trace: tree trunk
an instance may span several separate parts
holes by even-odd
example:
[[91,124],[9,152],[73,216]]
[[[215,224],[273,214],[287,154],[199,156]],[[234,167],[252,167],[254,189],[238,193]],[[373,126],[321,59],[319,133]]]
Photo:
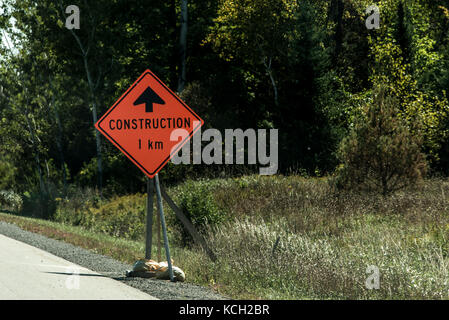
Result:
[[272,73],[272,72],[271,68],[268,72],[268,74],[270,78],[273,88],[274,92],[274,98],[275,106],[279,106],[278,99],[278,91],[277,86]]
[[403,56],[405,62],[409,62],[409,48],[407,36],[406,19],[404,9],[405,11],[405,9],[402,2],[400,2],[397,9],[398,24],[397,35],[397,39],[402,52],[402,58]]
[[[91,32],[89,36],[87,47],[83,45],[80,39],[75,32],[71,29],[69,30],[77,43],[82,55],[85,70],[88,83],[91,102],[92,108],[92,116],[94,125],[97,121],[97,108],[95,92],[95,86],[93,82],[88,62],[88,57],[90,46],[94,41],[95,28],[94,23],[91,15],[92,24],[91,28],[92,28]],[[101,197],[102,194],[103,172],[102,163],[101,144],[101,140],[100,133],[95,129],[96,146],[97,158],[98,180],[98,186]],[[64,10],[63,6],[62,1],[59,1],[62,17],[64,17]],[[100,74],[98,77],[98,82],[100,79]]]
[[58,129],[58,133],[56,139],[56,143],[59,155],[61,167],[63,178],[63,190],[64,196],[66,195],[67,187],[67,177],[65,163],[65,159],[63,149],[63,132],[59,114],[55,104],[55,101],[54,96],[55,92],[54,92],[51,79],[49,81],[52,91],[52,100],[50,104],[50,108],[52,109],[53,113]]
[[272,62],[272,58],[269,58],[267,64],[267,60],[265,57],[264,61],[264,65],[267,73],[269,77],[273,88],[274,94],[274,102],[276,107],[279,106],[278,99],[278,90],[273,74],[271,66]]
[[170,29],[170,39],[173,46],[173,50],[171,51],[170,62],[170,87],[177,88],[179,82],[179,78],[177,70],[179,63],[179,35],[177,25],[178,18],[176,10],[176,0],[170,0],[170,3],[167,17],[168,25]]
[[[92,114],[93,122],[94,124],[98,121],[97,114],[97,107],[95,93],[94,85],[92,79],[89,67],[87,58],[87,54],[83,54],[83,60],[89,88],[92,108]],[[102,162],[101,143],[101,139],[99,131],[95,129],[96,146],[97,158],[98,180],[98,187],[101,196],[102,194],[102,186],[103,180],[102,182],[103,174]]]
[[178,84],[178,93],[182,92],[185,86],[186,82],[186,59],[187,37],[188,19],[188,15],[187,0],[181,0],[181,22],[180,45],[180,72]]
[[62,127],[59,115],[56,109],[56,107],[54,107],[54,114],[58,127],[58,134],[56,140],[57,147],[60,159],[63,178],[63,182],[64,194],[65,196],[67,189],[67,177],[65,163],[65,159],[62,144],[62,135],[63,137]]
[[330,6],[329,10],[329,14],[330,20],[334,22],[336,26],[335,27],[335,32],[334,39],[335,45],[334,52],[332,58],[333,64],[336,64],[339,54],[341,50],[343,38],[343,22],[342,24],[344,9],[344,4],[342,0],[332,0]]
[[38,148],[34,130],[32,124],[30,120],[27,112],[22,113],[24,114],[26,120],[29,133],[30,133],[32,146],[34,154],[34,157],[36,165],[38,172],[40,187],[40,192],[41,196],[46,194],[46,190],[44,181],[42,171],[39,153],[39,148]]

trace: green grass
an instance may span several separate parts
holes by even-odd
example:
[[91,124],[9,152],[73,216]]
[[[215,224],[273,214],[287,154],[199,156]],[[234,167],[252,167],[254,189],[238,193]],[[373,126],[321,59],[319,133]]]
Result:
[[[181,184],[168,190],[178,204],[196,190],[207,190],[214,196],[207,201],[214,201],[213,208],[218,208],[223,217],[213,226],[206,226],[203,233],[219,260],[213,264],[198,247],[182,247],[179,226],[174,223],[173,213],[166,207],[172,255],[176,265],[185,270],[188,282],[209,286],[230,297],[252,299],[449,299],[449,182],[445,180],[428,180],[418,187],[408,189],[387,197],[372,194],[338,193],[331,189],[326,178],[304,178],[297,176],[247,176],[243,178],[203,180]],[[32,231],[52,233],[45,229],[52,229],[55,236],[76,244],[130,263],[142,257],[144,250],[143,239],[144,195],[131,195],[100,203],[90,202],[86,198],[74,199],[59,207],[59,219],[67,224],[1,214],[0,220],[11,219]],[[367,266],[378,266],[380,274],[380,289],[366,289]],[[193,210],[199,211],[210,206],[196,208],[192,202]],[[78,212],[70,204],[77,203]],[[69,221],[79,226],[67,225]]]

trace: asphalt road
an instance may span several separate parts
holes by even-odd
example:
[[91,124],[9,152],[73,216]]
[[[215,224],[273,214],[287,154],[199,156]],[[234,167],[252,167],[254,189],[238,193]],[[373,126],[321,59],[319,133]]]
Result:
[[104,299],[119,300],[153,300],[157,298],[143,292],[83,267],[72,263],[40,249],[4,236],[0,234],[0,299],[4,300],[27,299],[39,300],[43,299],[74,300],[100,300]]

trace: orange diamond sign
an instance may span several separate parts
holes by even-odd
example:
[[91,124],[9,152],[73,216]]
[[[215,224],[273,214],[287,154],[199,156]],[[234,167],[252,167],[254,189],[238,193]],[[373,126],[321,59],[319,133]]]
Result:
[[[203,120],[160,80],[149,70],[146,70],[136,81],[98,121],[95,126],[104,136],[118,148],[149,177],[153,178],[203,124]],[[178,129],[182,130],[172,135]]]

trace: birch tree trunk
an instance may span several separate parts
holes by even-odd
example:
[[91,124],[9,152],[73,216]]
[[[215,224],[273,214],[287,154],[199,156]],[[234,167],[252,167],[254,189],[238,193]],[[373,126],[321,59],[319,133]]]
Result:
[[179,37],[180,35],[177,26],[178,19],[178,15],[176,10],[176,6],[177,0],[170,0],[169,8],[170,8],[166,19],[169,21],[170,29],[172,29],[170,34],[170,38],[172,42],[173,46],[173,50],[171,50],[170,62],[170,86],[173,88],[177,87],[179,83],[178,68],[180,64],[179,51]]
[[181,22],[180,45],[179,49],[180,51],[180,72],[178,84],[178,93],[182,92],[185,86],[186,82],[186,59],[187,39],[188,17],[188,10],[187,6],[188,4],[188,0],[181,0]]
[[37,140],[35,135],[35,131],[29,117],[29,113],[24,111],[23,114],[26,120],[28,130],[30,134],[33,152],[34,152],[34,157],[36,165],[38,172],[40,186],[40,190],[41,196],[46,194],[45,182],[44,181],[42,171],[40,158],[39,153],[39,149],[37,145]]
[[274,100],[276,108],[278,105],[279,107],[278,96],[278,90],[276,82],[274,78],[271,66],[272,64],[272,58],[270,57],[267,63],[267,58],[264,58],[264,65],[267,73],[269,77],[273,88],[274,94]]
[[[53,113],[58,129],[58,133],[56,139],[56,143],[58,151],[61,164],[61,167],[63,178],[64,197],[66,195],[67,187],[67,177],[65,163],[65,159],[63,149],[63,132],[60,118],[59,113],[55,105],[54,95],[53,94],[52,99],[52,100],[50,104],[50,108],[52,109]],[[50,80],[50,84],[51,86],[51,82]]]
[[[91,74],[89,67],[86,53],[83,58],[86,74],[88,80],[88,84],[91,98],[92,112],[93,123],[96,123],[98,119],[97,112],[97,106],[96,102],[95,89],[92,79]],[[97,130],[95,130],[96,146],[97,158],[98,180],[98,184],[100,195],[102,194],[103,175],[102,158],[101,145],[101,141],[100,132]]]
[[[87,45],[83,45],[80,39],[73,29],[69,29],[77,44],[80,50],[83,61],[85,71],[89,89],[90,103],[92,107],[92,119],[94,124],[98,121],[97,111],[97,105],[96,100],[95,90],[100,80],[101,76],[101,72],[99,72],[98,77],[95,85],[92,78],[91,69],[88,62],[88,57],[91,47],[94,42],[95,34],[95,17],[89,13],[89,17],[92,25],[88,37]],[[98,181],[98,186],[100,194],[102,196],[103,173],[102,161],[101,142],[101,137],[99,131],[94,129],[95,133],[96,147],[97,159]],[[62,15],[64,18],[64,9],[61,0],[59,3]]]

